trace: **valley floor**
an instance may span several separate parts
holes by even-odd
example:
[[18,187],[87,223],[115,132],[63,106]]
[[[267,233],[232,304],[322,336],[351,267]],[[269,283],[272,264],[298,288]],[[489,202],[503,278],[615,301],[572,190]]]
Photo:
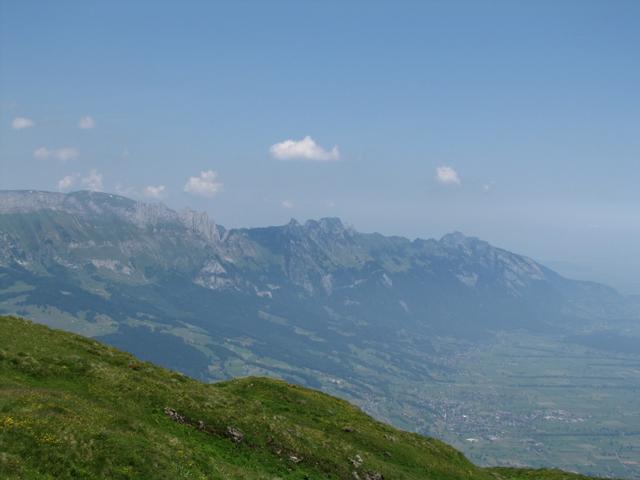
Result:
[[[397,424],[416,422],[417,430],[444,440],[462,451],[474,462],[485,465],[553,465],[559,468],[610,477],[640,479],[640,356],[593,349],[565,342],[561,337],[521,334],[501,334],[496,340],[479,347],[459,348],[460,355],[450,356],[452,372],[438,381],[426,383],[423,388],[401,397],[403,403],[411,404],[414,408],[404,409],[404,415],[388,419]],[[389,412],[393,407],[385,405],[384,413]],[[370,404],[374,412],[378,405]]]

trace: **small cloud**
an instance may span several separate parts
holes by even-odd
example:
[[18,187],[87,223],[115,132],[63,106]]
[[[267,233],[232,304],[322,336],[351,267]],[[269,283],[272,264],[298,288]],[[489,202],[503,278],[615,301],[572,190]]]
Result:
[[315,142],[309,135],[300,140],[298,141],[289,139],[275,144],[270,147],[270,152],[273,158],[280,160],[300,160],[323,161],[336,161],[340,159],[340,153],[338,147],[334,146],[329,152]]
[[54,151],[54,157],[59,160],[63,162],[77,158],[79,155],[78,149],[71,147],[64,147]]
[[85,116],[81,117],[78,123],[78,127],[81,129],[91,129],[95,127],[95,123],[94,119],[90,116]]
[[49,149],[46,147],[40,147],[33,152],[34,157],[38,159],[43,159],[54,158],[62,162],[64,162],[75,159],[79,156],[79,152],[76,148],[72,147],[65,147],[57,149]]
[[328,203],[327,201],[327,206],[331,208],[335,207],[336,206],[335,202],[331,201],[329,201]]
[[494,185],[493,183],[489,183],[487,184],[483,184],[482,186],[482,190],[484,193],[488,193],[494,190]]
[[281,202],[281,206],[284,208],[290,209],[294,207],[294,206],[293,202],[289,201],[290,200],[285,200]]
[[452,167],[446,166],[441,166],[436,168],[436,177],[437,181],[443,184],[448,185],[460,185],[461,183],[460,179],[457,172]]
[[90,171],[88,176],[82,178],[81,182],[83,186],[85,186],[88,190],[97,191],[103,191],[103,175],[99,173],[94,169]]
[[154,199],[160,199],[164,197],[165,191],[166,189],[164,185],[160,185],[156,186],[148,185],[150,186],[145,187],[142,194],[146,197]]
[[45,159],[50,157],[52,152],[48,149],[45,147],[40,147],[33,152],[34,157],[38,159]]
[[78,174],[72,174],[66,176],[59,180],[57,184],[57,188],[60,190],[67,190],[71,188],[76,182],[78,178]]
[[184,191],[191,194],[210,198],[223,189],[223,184],[218,181],[218,173],[212,170],[202,171],[198,177],[190,177],[184,187]]
[[16,117],[12,120],[11,125],[11,127],[16,130],[20,130],[28,128],[35,126],[35,122],[32,120],[28,118],[22,117]]

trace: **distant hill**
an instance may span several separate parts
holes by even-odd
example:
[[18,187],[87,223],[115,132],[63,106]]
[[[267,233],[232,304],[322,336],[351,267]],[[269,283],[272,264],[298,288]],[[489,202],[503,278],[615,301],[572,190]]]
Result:
[[84,337],[53,330],[13,317],[0,317],[0,477],[7,479],[277,479],[364,479],[504,480],[583,479],[588,478],[556,471],[497,469],[481,469],[468,462],[463,455],[440,441],[400,431],[376,421],[346,402],[315,391],[269,379],[253,377],[207,385],[143,361]]

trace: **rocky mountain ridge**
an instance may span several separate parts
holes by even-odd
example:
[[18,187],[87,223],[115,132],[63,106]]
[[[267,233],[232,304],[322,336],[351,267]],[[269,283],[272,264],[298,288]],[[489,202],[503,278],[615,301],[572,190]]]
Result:
[[[445,235],[439,240],[410,239],[357,232],[337,218],[310,220],[302,224],[294,220],[283,226],[225,230],[205,214],[187,210],[177,212],[159,203],[149,204],[110,194],[82,191],[69,194],[28,191],[0,192],[0,266],[40,274],[61,268],[90,277],[89,283],[101,283],[101,277],[124,284],[151,285],[168,275],[178,275],[197,286],[214,291],[231,292],[261,297],[288,296],[326,301],[340,300],[345,306],[359,303],[351,294],[365,288],[381,289],[401,316],[424,307],[425,302],[437,303],[442,294],[455,290],[458,296],[471,301],[484,295],[499,296],[503,304],[531,303],[541,294],[558,309],[552,316],[623,316],[627,314],[621,297],[612,289],[587,282],[570,281],[530,259],[492,246],[486,242],[457,232]],[[589,311],[584,304],[584,297],[595,294],[606,299],[598,311]],[[539,317],[550,314],[547,309],[535,314]],[[430,290],[436,298],[423,297]]]

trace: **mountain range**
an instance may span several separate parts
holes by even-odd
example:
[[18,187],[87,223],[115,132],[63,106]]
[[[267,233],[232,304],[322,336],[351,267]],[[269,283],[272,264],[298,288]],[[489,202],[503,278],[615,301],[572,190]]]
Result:
[[438,239],[414,239],[359,232],[335,217],[270,227],[229,229],[215,223],[207,214],[189,210],[175,211],[160,203],[146,203],[112,194],[82,191],[67,194],[37,191],[0,191],[0,313],[18,315],[52,326],[95,338],[202,381],[214,381],[249,375],[272,376],[350,399],[374,415],[405,428],[418,429],[425,410],[415,392],[418,385],[448,381],[452,356],[501,332],[549,333],[579,340],[593,331],[608,328],[638,318],[638,302],[602,284],[568,279],[533,260],[455,231]]

